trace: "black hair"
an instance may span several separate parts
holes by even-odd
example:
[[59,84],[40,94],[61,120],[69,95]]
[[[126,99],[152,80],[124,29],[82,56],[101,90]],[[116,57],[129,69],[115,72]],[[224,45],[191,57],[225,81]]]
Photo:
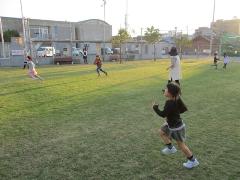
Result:
[[172,96],[176,98],[177,97],[180,95],[181,95],[181,91],[180,87],[177,83],[171,82],[167,84],[167,87],[168,91]]
[[32,60],[32,57],[28,55],[28,57],[27,55],[28,60]]
[[172,47],[169,53],[170,56],[177,56],[178,55],[177,48],[176,47]]
[[181,91],[180,87],[177,83],[171,82],[172,83],[168,83],[167,86],[168,92],[174,97],[175,101],[176,104],[178,108],[180,113],[182,113],[188,110],[186,106],[180,97],[181,93]]

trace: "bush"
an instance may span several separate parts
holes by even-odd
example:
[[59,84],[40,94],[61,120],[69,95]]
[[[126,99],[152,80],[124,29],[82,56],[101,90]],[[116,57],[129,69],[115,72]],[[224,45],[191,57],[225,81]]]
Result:
[[[20,37],[19,33],[17,33],[19,32],[15,30],[11,30],[7,29],[9,30],[3,32],[4,40],[6,42],[11,42],[11,37]],[[0,41],[2,41],[1,36],[0,37]]]

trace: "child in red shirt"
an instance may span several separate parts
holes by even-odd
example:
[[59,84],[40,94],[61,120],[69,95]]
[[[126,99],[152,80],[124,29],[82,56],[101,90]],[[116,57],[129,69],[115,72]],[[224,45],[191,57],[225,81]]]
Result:
[[107,72],[102,69],[102,62],[99,55],[96,55],[96,59],[95,59],[94,63],[97,67],[96,71],[97,71],[99,77],[100,75],[100,71],[101,71],[107,76],[108,75]]

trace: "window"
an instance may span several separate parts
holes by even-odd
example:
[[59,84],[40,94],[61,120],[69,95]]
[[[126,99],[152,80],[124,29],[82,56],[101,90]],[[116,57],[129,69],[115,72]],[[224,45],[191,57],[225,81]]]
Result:
[[30,27],[30,32],[31,38],[42,39],[48,39],[49,35],[48,37],[48,27],[40,26],[34,26]]

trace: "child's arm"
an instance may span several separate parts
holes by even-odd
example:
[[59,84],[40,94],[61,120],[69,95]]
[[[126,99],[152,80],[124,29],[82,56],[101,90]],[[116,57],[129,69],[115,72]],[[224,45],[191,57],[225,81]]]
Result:
[[164,118],[165,117],[169,114],[170,110],[169,106],[169,102],[168,104],[167,101],[165,105],[163,110],[162,112],[159,108],[159,105],[154,103],[153,105],[153,109],[155,112],[155,113]]

